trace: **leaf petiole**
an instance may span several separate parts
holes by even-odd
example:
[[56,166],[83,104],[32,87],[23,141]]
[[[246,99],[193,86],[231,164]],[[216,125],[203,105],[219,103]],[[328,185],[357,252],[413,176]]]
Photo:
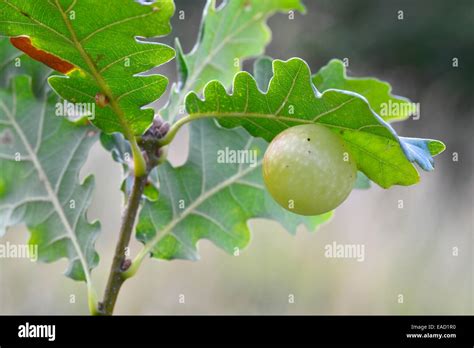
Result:
[[144,158],[135,138],[133,137],[132,136],[130,143],[132,151],[133,161],[134,159],[134,175],[137,177],[141,177],[146,175],[147,174],[146,165]]
[[88,305],[90,314],[96,316],[101,314],[98,307],[98,299],[97,294],[95,290],[92,285],[93,284],[87,284],[88,301]]
[[136,256],[128,270],[124,271],[122,274],[122,278],[125,280],[131,278],[136,274],[142,263],[144,258],[148,252],[148,250],[144,248],[143,248],[137,256]]
[[207,115],[197,115],[199,116],[194,115],[192,116],[188,115],[180,119],[173,124],[168,132],[165,137],[164,137],[158,141],[158,145],[161,147],[168,145],[172,142],[174,138],[182,126],[183,126],[187,123],[192,121],[195,120],[208,117],[213,117],[215,116]]

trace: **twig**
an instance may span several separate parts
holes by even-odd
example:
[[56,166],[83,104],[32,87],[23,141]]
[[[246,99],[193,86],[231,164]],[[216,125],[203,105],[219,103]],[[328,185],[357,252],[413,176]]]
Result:
[[144,188],[149,176],[145,175],[139,177],[135,177],[133,186],[122,220],[122,225],[120,231],[119,239],[117,244],[104,296],[103,302],[100,304],[99,309],[103,315],[112,315],[114,308],[120,289],[126,278],[122,274],[127,268],[125,251],[129,244]]

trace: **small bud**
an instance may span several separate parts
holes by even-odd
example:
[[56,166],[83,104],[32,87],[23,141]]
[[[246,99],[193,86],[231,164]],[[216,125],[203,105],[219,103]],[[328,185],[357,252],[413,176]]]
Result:
[[170,125],[166,122],[158,115],[154,118],[152,125],[147,129],[146,133],[145,131],[145,136],[153,138],[161,138],[165,136],[169,130],[170,129]]
[[164,137],[168,132],[170,128],[170,127],[169,123],[165,122],[160,126],[158,130],[159,136],[160,137]]
[[120,268],[123,272],[129,269],[132,263],[133,262],[129,259],[125,259],[122,264]]
[[164,122],[161,116],[158,115],[157,114],[153,120],[153,126],[159,128],[163,123]]

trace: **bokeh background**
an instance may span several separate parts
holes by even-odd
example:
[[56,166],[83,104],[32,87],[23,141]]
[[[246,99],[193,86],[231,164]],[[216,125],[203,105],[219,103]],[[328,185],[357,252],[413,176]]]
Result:
[[[405,136],[429,137],[444,140],[448,149],[436,159],[436,171],[422,174],[421,184],[410,187],[396,187],[386,190],[374,186],[366,191],[355,191],[339,209],[331,222],[314,233],[301,227],[293,237],[275,222],[258,219],[249,222],[253,232],[253,242],[237,257],[230,256],[206,241],[200,242],[201,261],[196,262],[147,260],[135,278],[124,285],[116,309],[117,314],[473,314],[473,186],[473,115],[474,37],[472,29],[474,10],[473,1],[411,0],[399,1],[355,0],[305,0],[308,13],[289,20],[287,13],[276,15],[268,21],[273,33],[273,41],[266,50],[267,55],[281,59],[297,56],[307,60],[314,72],[333,58],[349,58],[349,74],[353,76],[376,76],[391,83],[395,94],[403,95],[421,104],[421,119],[395,124],[396,131]],[[28,260],[0,259],[0,314],[87,314],[84,284],[71,281],[61,274],[67,266],[64,260],[49,265],[32,263]],[[121,181],[121,167],[112,161],[109,154],[97,144],[81,174],[95,173],[97,186],[93,204],[89,211],[90,220],[100,219],[103,227],[97,246],[101,259],[99,267],[93,271],[93,277],[100,292],[104,288],[119,228],[122,197],[118,189]],[[191,49],[196,39],[204,0],[176,0],[177,10],[185,10],[185,20],[173,19],[174,35],[159,40],[171,44],[175,36],[179,36],[186,52]],[[324,246],[335,242],[342,244],[365,244],[365,260],[324,258]],[[179,134],[179,145],[171,148],[171,161],[178,166],[186,160],[187,130]],[[23,243],[28,239],[28,233],[22,226],[10,230],[2,242]],[[167,75],[176,76],[173,61],[159,71]],[[140,245],[133,241],[132,255],[139,251]],[[452,67],[453,57],[459,58],[459,68]],[[404,200],[404,209],[398,209],[398,200]],[[404,14],[404,20],[397,19],[400,9]],[[458,161],[453,161],[453,152],[458,154]],[[70,303],[71,295],[75,295],[76,303]],[[184,295],[185,303],[179,303],[180,295]],[[294,295],[294,303],[289,303],[289,295]],[[404,303],[398,303],[399,295],[403,295]],[[454,247],[459,249],[458,256],[453,255]]]

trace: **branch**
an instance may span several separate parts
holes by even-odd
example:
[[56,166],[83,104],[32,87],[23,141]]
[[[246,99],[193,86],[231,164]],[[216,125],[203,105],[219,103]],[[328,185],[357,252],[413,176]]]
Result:
[[148,179],[147,174],[139,177],[135,177],[132,190],[122,219],[122,225],[120,231],[119,239],[116,248],[105,292],[103,301],[100,307],[101,313],[105,315],[112,315],[117,298],[121,287],[126,279],[123,275],[124,270],[127,268],[125,262],[126,260],[125,251],[129,244],[132,232],[139,207],[141,198],[144,190],[145,185]]

